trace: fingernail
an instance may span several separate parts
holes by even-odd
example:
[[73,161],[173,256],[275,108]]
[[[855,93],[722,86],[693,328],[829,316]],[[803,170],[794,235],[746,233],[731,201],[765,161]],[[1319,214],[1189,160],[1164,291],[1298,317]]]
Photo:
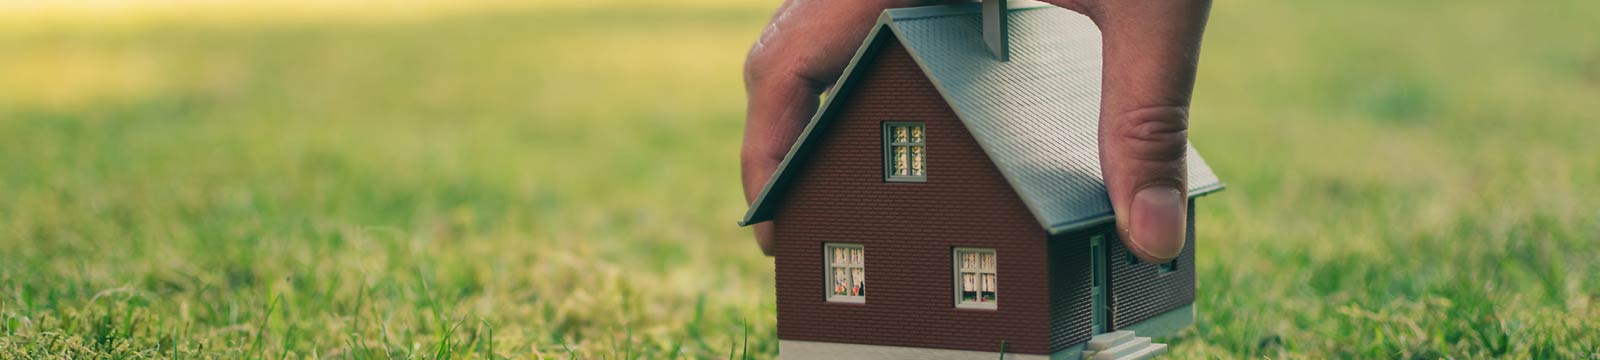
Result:
[[1153,187],[1141,190],[1135,196],[1132,207],[1131,230],[1133,243],[1149,256],[1162,259],[1176,258],[1183,249],[1186,239],[1186,215],[1183,210],[1184,200],[1180,191],[1170,187]]

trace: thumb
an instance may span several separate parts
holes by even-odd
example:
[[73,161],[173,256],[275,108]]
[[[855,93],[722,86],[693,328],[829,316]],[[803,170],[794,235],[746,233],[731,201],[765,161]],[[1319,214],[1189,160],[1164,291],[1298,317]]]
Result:
[[1188,107],[1193,86],[1201,37],[1211,2],[1206,0],[1151,0],[1106,2],[1088,6],[1089,14],[1103,32],[1103,81],[1099,138],[1102,168],[1122,239],[1135,255],[1148,262],[1165,262],[1177,257],[1185,246],[1187,213],[1186,165],[1188,117]]
[[1134,110],[1102,120],[1100,142],[1102,167],[1117,218],[1118,227],[1127,248],[1137,256],[1149,262],[1164,262],[1177,257],[1186,245],[1186,185],[1187,113],[1182,106],[1158,106]]

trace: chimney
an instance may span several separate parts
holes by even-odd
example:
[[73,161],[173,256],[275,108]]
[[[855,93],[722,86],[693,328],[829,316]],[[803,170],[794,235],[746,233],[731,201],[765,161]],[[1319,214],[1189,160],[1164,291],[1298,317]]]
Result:
[[1007,16],[1007,0],[982,0],[982,26],[983,38],[992,55],[999,61],[1009,61],[1008,23]]

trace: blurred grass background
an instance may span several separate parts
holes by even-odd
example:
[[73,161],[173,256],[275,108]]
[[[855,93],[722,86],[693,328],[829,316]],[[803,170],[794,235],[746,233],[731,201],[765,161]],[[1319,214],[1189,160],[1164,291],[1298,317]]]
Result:
[[[742,57],[777,1],[698,0],[682,2],[313,2],[3,3],[0,21],[0,358],[131,358],[712,358],[776,356],[771,264],[734,222],[743,211],[736,161],[743,120]],[[1600,121],[1600,44],[1593,38],[1600,2],[1295,1],[1228,0],[1215,3],[1194,104],[1192,139],[1231,189],[1199,203],[1199,315],[1196,326],[1171,340],[1176,357],[1436,358],[1440,357],[1595,358],[1600,345]]]

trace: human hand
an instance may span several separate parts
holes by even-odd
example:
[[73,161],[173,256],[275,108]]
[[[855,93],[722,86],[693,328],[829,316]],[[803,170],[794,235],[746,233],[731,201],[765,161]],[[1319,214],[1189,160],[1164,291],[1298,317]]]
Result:
[[[744,73],[748,100],[746,125],[741,153],[741,173],[747,202],[753,202],[817,109],[820,94],[833,85],[883,11],[889,8],[933,5],[952,1],[906,0],[785,0],[748,54]],[[768,221],[753,225],[758,244],[764,253],[771,256],[774,222]]]
[[[1185,242],[1187,203],[1186,173],[1187,117],[1201,39],[1210,6],[1210,0],[1044,0],[1049,3],[1083,13],[1097,24],[1103,35],[1103,67],[1099,135],[1102,169],[1121,236],[1130,251],[1147,262],[1164,262],[1179,256]],[[831,86],[885,8],[931,5],[941,1],[888,0],[856,1],[785,0],[748,55],[745,71],[748,101],[746,126],[742,151],[742,176],[747,202],[757,196],[817,108],[819,94]],[[754,226],[758,243],[765,254],[771,254],[774,223],[769,221]]]

